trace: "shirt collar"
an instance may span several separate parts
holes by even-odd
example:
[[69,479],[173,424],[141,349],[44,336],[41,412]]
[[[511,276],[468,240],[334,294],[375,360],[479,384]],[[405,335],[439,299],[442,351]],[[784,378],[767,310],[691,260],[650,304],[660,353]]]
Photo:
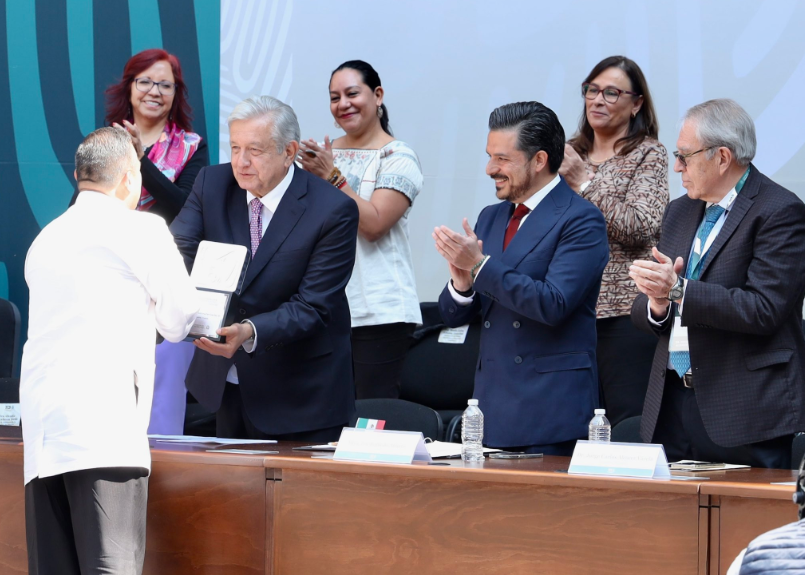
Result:
[[537,192],[527,199],[523,204],[532,212],[548,194],[553,189],[558,185],[561,180],[559,175],[557,174],[554,179]]
[[76,198],[75,204],[98,205],[103,205],[106,201],[106,205],[118,207],[122,209],[128,209],[126,205],[122,201],[115,197],[100,191],[87,189],[81,191]]
[[[725,213],[729,211],[731,207],[744,185],[749,175],[750,169],[748,167],[744,174],[736,184],[734,188],[729,191],[717,204],[725,209]],[[706,209],[717,203],[711,202],[706,202]]]
[[[266,194],[261,198],[259,198],[264,207],[269,210],[272,214],[276,212],[277,208],[285,193],[289,187],[294,175],[294,165],[292,163],[286,175],[277,186]],[[247,206],[256,196],[248,191],[247,191],[246,196]]]

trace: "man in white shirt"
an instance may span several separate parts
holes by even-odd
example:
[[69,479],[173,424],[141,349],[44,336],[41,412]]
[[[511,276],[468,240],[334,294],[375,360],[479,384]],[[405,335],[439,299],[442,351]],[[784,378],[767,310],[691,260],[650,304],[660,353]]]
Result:
[[23,351],[20,391],[25,461],[26,529],[30,575],[96,573],[141,574],[145,548],[145,524],[150,452],[146,433],[153,395],[155,328],[169,341],[181,341],[187,334],[198,310],[197,295],[164,220],[148,213],[135,211],[142,187],[139,163],[130,136],[123,130],[107,127],[91,133],[77,149],[75,175],[80,193],[74,206],[43,229],[30,248],[25,265],[25,277],[30,290],[30,318],[28,338]]
[[643,440],[663,444],[670,460],[691,459],[790,469],[793,433],[805,429],[805,344],[802,327],[802,308],[805,291],[805,260],[800,253],[805,242],[805,205],[795,195],[764,176],[751,162],[756,150],[755,126],[750,115],[732,100],[716,99],[695,106],[686,113],[677,143],[675,170],[680,173],[687,194],[670,203],[663,221],[661,239],[654,251],[655,261],[634,261],[630,273],[641,293],[632,307],[632,321],[640,328],[659,336],[641,423]]
[[467,323],[480,312],[483,320],[474,394],[484,415],[484,442],[492,447],[550,455],[570,455],[577,439],[586,437],[588,424],[598,403],[595,310],[602,274],[609,255],[605,221],[598,207],[577,195],[557,173],[564,157],[565,134],[554,112],[538,102],[520,102],[499,107],[490,114],[486,173],[494,180],[497,198],[503,201],[484,208],[473,231],[464,219],[465,236],[442,226],[434,230],[437,251],[448,261],[451,279],[439,298],[440,312],[447,326],[456,327]]

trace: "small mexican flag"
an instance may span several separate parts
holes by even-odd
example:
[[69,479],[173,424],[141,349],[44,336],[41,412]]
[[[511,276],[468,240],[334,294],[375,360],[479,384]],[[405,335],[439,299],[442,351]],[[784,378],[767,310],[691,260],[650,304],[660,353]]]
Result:
[[364,418],[359,418],[355,426],[357,428],[368,429],[372,429],[383,430],[386,422],[385,420],[368,419]]

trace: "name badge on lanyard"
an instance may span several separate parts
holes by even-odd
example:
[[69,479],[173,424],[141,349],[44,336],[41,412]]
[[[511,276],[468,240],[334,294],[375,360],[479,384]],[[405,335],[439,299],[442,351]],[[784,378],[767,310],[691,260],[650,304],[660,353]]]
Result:
[[[689,351],[687,328],[681,324],[680,308],[677,306],[674,318],[671,335],[668,348],[670,352]],[[691,271],[691,275],[705,262],[706,255],[715,239],[712,233],[705,240],[704,246],[700,238],[696,237],[694,241],[693,251],[699,258],[695,268]],[[738,193],[734,188],[728,195],[725,210],[726,215],[737,197]]]

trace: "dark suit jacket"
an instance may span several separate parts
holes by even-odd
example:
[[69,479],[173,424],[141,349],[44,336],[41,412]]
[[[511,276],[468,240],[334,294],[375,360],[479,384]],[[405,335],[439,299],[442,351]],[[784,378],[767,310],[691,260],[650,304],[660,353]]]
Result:
[[[273,216],[253,260],[249,264],[240,296],[230,305],[236,310],[235,321],[251,320],[257,332],[257,349],[249,355],[241,347],[231,360],[196,350],[186,381],[189,390],[203,406],[212,411],[219,409],[229,366],[236,364],[244,407],[251,422],[266,434],[283,434],[330,427],[347,423],[354,410],[354,387],[352,373],[350,335],[350,314],[345,291],[354,264],[359,211],[355,202],[319,178],[297,168],[290,185]],[[245,192],[237,185],[230,163],[202,169],[186,203],[170,228],[190,269],[200,240],[207,240],[250,246],[249,217]]]
[[[752,166],[750,174],[732,206],[723,227],[709,250],[698,281],[688,281],[683,304],[682,323],[687,326],[694,388],[705,429],[716,445],[731,447],[769,439],[805,429],[805,342],[802,329],[802,308],[805,289],[805,205],[793,194],[770,180]],[[659,329],[648,322],[647,297],[642,294],[634,301],[631,318],[638,328],[659,334],[641,425],[641,435],[646,442],[653,438],[662,400],[673,314]],[[680,256],[687,262],[697,230],[704,216],[705,202],[684,196],[671,202],[664,217],[659,251],[674,259]]]
[[608,244],[605,221],[599,209],[573,192],[563,180],[540,203],[524,222],[505,251],[503,247],[504,233],[514,209],[509,201],[484,208],[479,217],[475,231],[490,258],[480,272],[474,286],[476,294],[470,306],[457,306],[446,287],[439,298],[440,310],[447,326],[467,324],[475,313],[482,312],[480,355],[476,373],[474,394],[485,417],[485,443],[499,447],[549,444],[586,437],[588,424],[598,403],[598,388],[596,358],[596,304],[603,270],[608,260]]

